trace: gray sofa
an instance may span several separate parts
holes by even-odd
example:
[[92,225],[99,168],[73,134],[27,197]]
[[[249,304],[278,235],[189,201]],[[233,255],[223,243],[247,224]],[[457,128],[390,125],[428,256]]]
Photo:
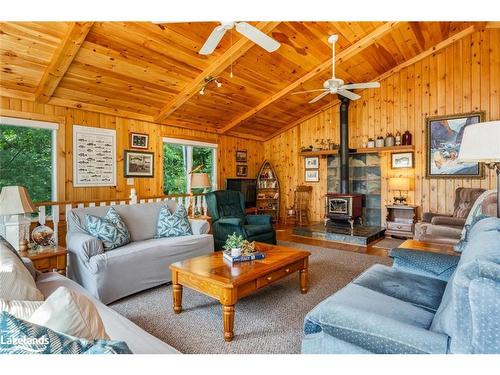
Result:
[[[169,265],[178,261],[214,252],[214,244],[212,235],[208,234],[210,228],[208,222],[201,220],[190,220],[193,234],[188,236],[154,239],[160,207],[166,202],[155,202],[142,204],[113,206],[119,215],[124,219],[131,236],[131,242],[124,246],[111,250],[104,251],[101,241],[87,233],[85,225],[85,214],[103,217],[110,207],[93,207],[72,209],[68,216],[67,246],[69,254],[68,275],[82,286],[93,296],[106,304],[130,295],[171,281],[171,275]],[[175,201],[168,201],[167,204],[172,211],[176,206]]]
[[93,302],[103,322],[106,332],[112,340],[125,341],[134,354],[179,354],[179,352],[174,348],[151,335],[124,317],[91,296],[88,292],[75,282],[55,272],[50,272],[37,275],[36,283],[37,287],[46,298],[55,291],[58,287],[66,287],[86,296]]

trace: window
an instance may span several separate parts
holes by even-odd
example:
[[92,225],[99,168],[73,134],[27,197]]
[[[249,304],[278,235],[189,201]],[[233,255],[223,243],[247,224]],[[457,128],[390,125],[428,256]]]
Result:
[[44,122],[4,117],[0,117],[0,187],[12,185],[26,186],[32,199],[35,202],[56,200],[56,177],[55,148],[57,124]]
[[202,189],[191,189],[190,184],[189,173],[195,168],[201,166],[203,167],[197,171],[200,173],[208,173],[210,177],[212,185],[212,189],[216,189],[216,153],[217,145],[209,143],[188,141],[179,139],[165,138],[163,146],[163,162],[164,194],[185,194],[190,192],[197,193],[202,192]]

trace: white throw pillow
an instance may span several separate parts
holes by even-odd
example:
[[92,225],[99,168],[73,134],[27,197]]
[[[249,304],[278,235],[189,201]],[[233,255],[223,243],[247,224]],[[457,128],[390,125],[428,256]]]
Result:
[[31,316],[43,303],[43,301],[28,301],[8,300],[0,299],[0,311],[5,311],[19,319],[28,320]]
[[98,312],[92,301],[83,295],[65,287],[60,287],[45,300],[45,302],[26,320],[32,323],[44,326],[61,333],[72,336],[89,340],[100,339],[110,339],[105,330],[104,325]]
[[43,295],[37,288],[34,279],[23,263],[20,258],[1,241],[0,242],[0,298],[10,300],[40,301],[44,299]]

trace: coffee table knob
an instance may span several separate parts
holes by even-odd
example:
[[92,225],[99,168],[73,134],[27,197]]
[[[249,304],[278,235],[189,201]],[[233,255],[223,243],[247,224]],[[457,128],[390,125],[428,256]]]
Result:
[[288,269],[287,267],[285,270],[285,273],[289,273],[290,271],[289,267]]
[[268,276],[267,279],[269,281],[273,280],[272,279],[272,276]]

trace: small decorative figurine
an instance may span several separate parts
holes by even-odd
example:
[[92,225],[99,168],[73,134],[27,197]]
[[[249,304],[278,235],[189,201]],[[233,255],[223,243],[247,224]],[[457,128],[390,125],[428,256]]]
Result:
[[395,138],[395,144],[396,146],[400,146],[401,144],[401,135],[399,131],[399,129],[396,133]]

